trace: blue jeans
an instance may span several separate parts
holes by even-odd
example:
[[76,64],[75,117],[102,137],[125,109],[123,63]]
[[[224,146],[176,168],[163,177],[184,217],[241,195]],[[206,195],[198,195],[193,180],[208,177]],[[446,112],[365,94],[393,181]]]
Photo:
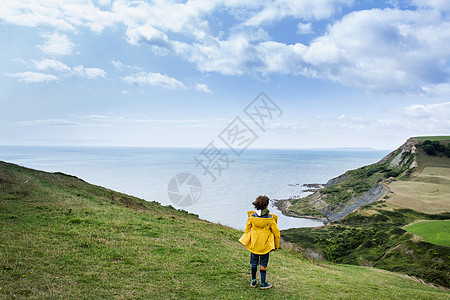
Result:
[[259,264],[263,267],[267,267],[269,259],[269,253],[262,255],[251,253],[250,259],[250,263],[252,266],[256,266]]

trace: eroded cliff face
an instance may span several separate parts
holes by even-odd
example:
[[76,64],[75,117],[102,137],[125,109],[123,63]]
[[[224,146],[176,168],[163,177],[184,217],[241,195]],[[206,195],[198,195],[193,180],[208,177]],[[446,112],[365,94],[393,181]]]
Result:
[[355,199],[351,199],[354,201],[350,201],[339,211],[333,210],[327,211],[329,212],[324,212],[327,216],[328,221],[331,222],[339,220],[346,216],[348,214],[352,212],[359,207],[379,200],[385,195],[389,192],[389,188],[383,184],[377,183],[368,191],[359,197],[355,197]]
[[411,169],[417,167],[417,159],[416,155],[418,150],[416,145],[420,144],[420,141],[414,138],[409,138],[406,142],[394,151],[385,156],[379,163],[389,162],[389,167],[400,170],[403,169]]

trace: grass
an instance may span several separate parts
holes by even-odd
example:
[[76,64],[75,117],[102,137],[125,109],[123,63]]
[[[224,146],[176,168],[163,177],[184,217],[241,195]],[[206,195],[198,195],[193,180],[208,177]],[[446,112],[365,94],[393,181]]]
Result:
[[389,184],[389,187],[392,193],[387,200],[387,202],[403,207],[407,207],[419,211],[427,213],[434,213],[450,211],[450,203],[449,199],[450,195],[450,168],[434,167],[425,167],[421,173],[412,179],[407,181],[394,181]]
[[423,237],[424,241],[438,245],[450,247],[450,220],[444,220],[440,221],[423,221],[412,224],[403,228],[406,230],[422,237]]
[[[449,149],[437,143],[434,154],[429,156],[421,146],[417,147],[415,152],[397,149],[387,160],[346,172],[336,183],[305,198],[291,201],[290,209],[300,213],[313,207],[324,210],[329,208],[337,210],[375,184],[381,181],[388,185],[391,192],[383,197],[384,201],[379,201],[362,207],[342,220],[323,227],[311,229],[306,228],[283,231],[282,236],[288,241],[303,247],[305,255],[316,258],[321,256],[329,261],[359,265],[374,266],[388,270],[402,272],[450,288],[450,249],[444,236],[448,234],[448,229],[436,228],[434,232],[426,232],[427,239],[420,239],[401,228],[414,221],[425,219],[450,219],[450,160],[447,153]],[[423,137],[422,140],[443,141],[450,137]],[[430,234],[439,234],[440,243],[431,244]],[[415,159],[419,165],[413,169],[409,169]],[[427,145],[436,143],[425,142]]]
[[444,156],[435,156],[427,155],[422,151],[420,151],[420,156],[419,154],[418,159],[419,169],[427,167],[441,167],[450,168],[450,159]]
[[374,299],[448,299],[448,291],[427,286],[403,275],[376,269],[327,263],[314,263],[304,259],[301,255],[284,248],[271,254],[267,277],[274,287],[268,291],[250,288],[249,252],[237,241],[243,232],[201,220],[197,216],[152,202],[148,202],[87,183],[68,175],[46,173],[0,162],[0,298],[39,299],[61,298],[68,299],[94,299],[98,298],[119,299],[129,298],[140,299],[158,298],[163,299],[197,298],[206,299],[289,299],[351,299],[355,298]]
[[[341,263],[378,267],[388,270],[402,272],[448,288],[450,288],[449,276],[450,268],[450,247],[435,245],[415,239],[413,235],[401,228],[414,221],[426,219],[433,220],[442,220],[450,218],[450,213],[431,215],[408,209],[397,209],[383,201],[380,201],[361,207],[358,212],[352,213],[345,218],[330,225],[314,228],[302,228],[283,230],[282,237],[288,241],[300,245],[304,250],[305,256],[312,252],[316,258],[321,254],[325,260]],[[439,232],[443,232],[446,228],[440,228]]]

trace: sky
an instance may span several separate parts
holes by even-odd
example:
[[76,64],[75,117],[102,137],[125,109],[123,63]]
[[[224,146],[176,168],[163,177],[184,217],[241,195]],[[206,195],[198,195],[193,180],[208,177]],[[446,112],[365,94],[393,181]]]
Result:
[[[258,137],[250,146],[256,148],[313,148],[370,147],[380,149],[394,149],[411,136],[450,135],[450,0],[363,1],[349,0],[203,1],[51,0],[1,0],[0,5],[0,125],[0,145],[101,146],[204,147],[212,141],[220,142],[220,134],[238,117],[252,129]],[[244,110],[262,91],[280,110],[262,129],[255,125]]]

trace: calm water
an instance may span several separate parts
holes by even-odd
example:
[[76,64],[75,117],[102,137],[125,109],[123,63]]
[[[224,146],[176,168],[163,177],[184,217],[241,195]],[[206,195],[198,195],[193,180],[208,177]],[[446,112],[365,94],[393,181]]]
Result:
[[[231,162],[228,169],[223,171],[215,182],[197,166],[194,157],[199,157],[200,149],[164,148],[124,148],[102,147],[39,147],[17,146],[0,146],[0,160],[14,163],[27,167],[52,172],[62,172],[80,177],[88,182],[139,197],[151,201],[157,201],[164,205],[173,205],[167,194],[168,183],[174,175],[184,172],[192,173],[202,182],[202,197],[193,205],[182,209],[198,214],[200,218],[230,226],[242,230],[247,218],[246,211],[252,209],[251,203],[260,193],[275,199],[287,198],[296,195],[306,195],[300,186],[305,183],[324,183],[329,179],[351,169],[375,162],[382,158],[389,151],[373,150],[286,150],[248,149],[239,157],[228,152]],[[323,224],[313,220],[285,217],[274,207],[270,207],[271,212],[279,215],[279,228],[284,229],[294,227],[310,227]]]

